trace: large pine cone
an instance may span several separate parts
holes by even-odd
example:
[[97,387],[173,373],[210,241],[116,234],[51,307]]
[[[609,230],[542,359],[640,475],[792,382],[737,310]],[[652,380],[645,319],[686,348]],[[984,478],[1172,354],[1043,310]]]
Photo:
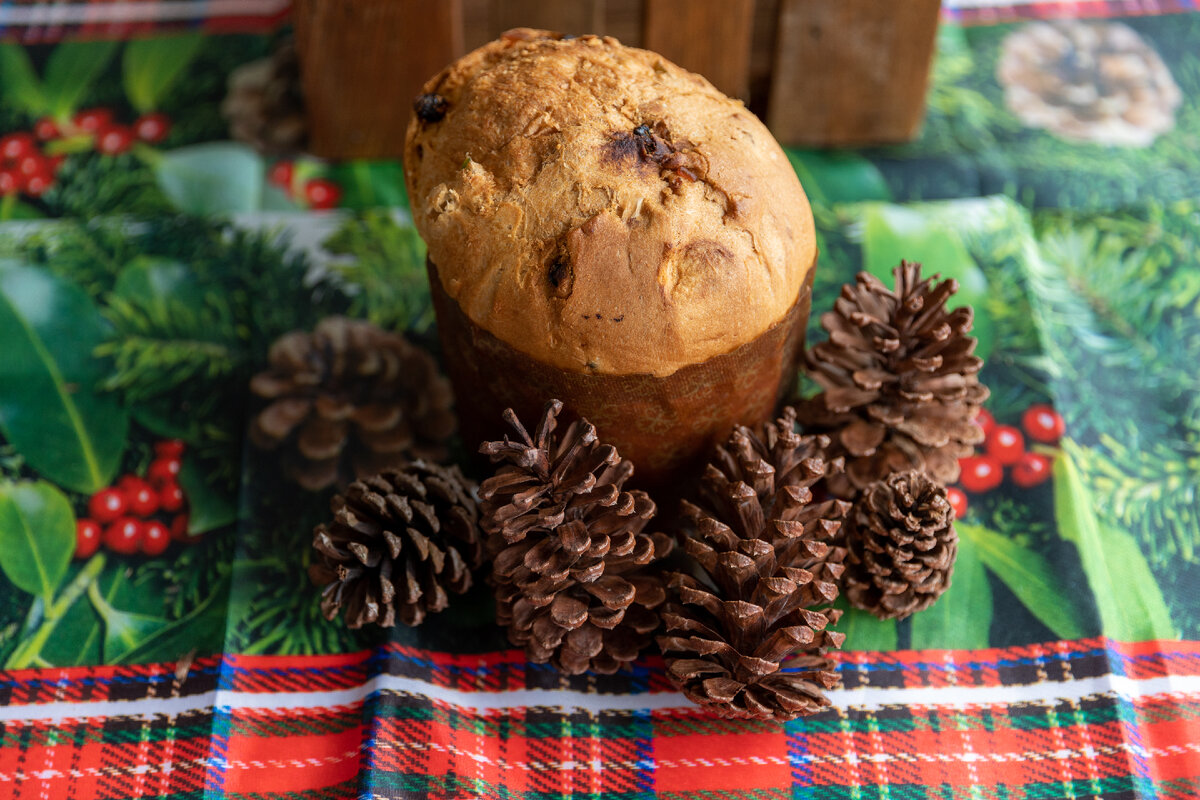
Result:
[[478,527],[478,513],[472,487],[457,467],[445,468],[419,461],[351,483],[344,495],[335,495],[332,501],[333,522],[320,524],[314,531],[313,545],[319,558],[308,569],[314,582],[323,587],[321,607],[326,617],[332,620],[344,607],[346,623],[353,629],[372,622],[384,627],[393,627],[397,620],[406,625],[420,625],[427,613],[441,611],[448,605],[448,592],[461,594],[471,586],[471,570],[479,566],[483,558],[482,537]]
[[1027,126],[1046,129],[1062,139],[1144,148],[1176,126],[1175,114],[1184,96],[1160,55],[1138,33],[1124,23],[1064,20],[1056,22],[1034,22],[1014,30],[1004,38],[996,69],[997,78],[1005,90],[1005,105]]
[[260,152],[268,155],[287,154],[303,148],[307,137],[307,126],[297,53],[293,42],[288,40],[281,43],[270,56],[239,66],[229,74],[226,98],[221,103],[220,113],[228,120],[231,138],[248,144]]
[[855,504],[846,538],[848,551],[844,587],[848,600],[855,606],[870,612],[883,619],[906,617],[931,605],[949,586],[957,551],[957,534],[952,524],[953,512],[944,487],[917,470],[892,475],[867,487]]
[[823,690],[835,687],[840,679],[825,650],[840,647],[845,635],[829,630],[842,614],[830,606],[837,597],[845,550],[837,544],[841,520],[850,505],[840,500],[815,501],[811,489],[817,481],[840,470],[840,462],[827,463],[820,457],[829,440],[795,433],[795,413],[789,408],[781,419],[756,432],[738,426],[702,478],[700,505],[684,503],[685,550],[697,562],[694,575],[673,574],[670,585],[672,600],[663,614],[668,634],[659,638],[670,678],[688,698],[723,717],[791,719],[816,712],[830,704]]
[[897,471],[921,468],[946,485],[959,479],[958,459],[971,455],[984,434],[974,420],[989,392],[977,379],[983,361],[973,353],[977,341],[968,335],[974,316],[969,306],[947,311],[945,304],[958,288],[955,280],[921,279],[921,264],[903,261],[893,272],[897,286],[894,292],[869,273],[859,273],[856,284],[844,286],[833,311],[822,314],[821,323],[830,339],[813,347],[808,354],[809,372],[824,390],[799,408],[806,429],[828,434],[832,440],[831,455],[845,457],[845,477],[828,481],[834,495],[851,500],[864,487]]
[[532,662],[551,662],[570,675],[590,670],[611,673],[635,659],[649,643],[660,622],[655,610],[665,598],[661,577],[642,568],[665,556],[672,546],[668,536],[643,532],[657,508],[645,492],[621,490],[634,469],[612,446],[598,442],[595,427],[583,420],[572,422],[560,436],[555,435],[562,403],[550,402],[532,437],[510,409],[504,415],[519,439],[484,443],[480,451],[503,465],[480,487],[482,527],[488,535],[488,550],[494,554],[492,580],[497,592],[497,622],[507,628],[510,642],[523,647]]
[[340,317],[322,319],[313,333],[294,331],[279,338],[269,350],[269,368],[251,379],[251,393],[270,402],[251,422],[250,440],[261,449],[282,448],[285,473],[306,489],[317,490],[370,475],[418,456],[437,462],[446,456],[445,442],[455,428],[450,385],[438,370],[432,357],[400,336],[383,331],[367,322]]

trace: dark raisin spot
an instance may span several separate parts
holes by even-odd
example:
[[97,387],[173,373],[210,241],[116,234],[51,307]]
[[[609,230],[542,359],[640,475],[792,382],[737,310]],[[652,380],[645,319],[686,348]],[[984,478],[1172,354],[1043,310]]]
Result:
[[619,323],[623,321],[624,315],[620,315],[620,316],[612,318],[613,323]]
[[547,275],[549,283],[554,290],[553,295],[560,298],[566,298],[570,296],[573,288],[573,272],[569,264],[565,261],[560,260],[552,263],[549,268]]
[[553,287],[557,288],[560,284],[562,280],[565,268],[565,263],[557,262],[551,265],[548,276],[550,282]]
[[419,119],[425,122],[437,122],[444,118],[449,106],[448,100],[444,97],[435,93],[420,94],[414,101],[414,110]]
[[650,135],[651,129],[648,124],[643,123],[637,126],[633,131],[634,136],[643,137]]

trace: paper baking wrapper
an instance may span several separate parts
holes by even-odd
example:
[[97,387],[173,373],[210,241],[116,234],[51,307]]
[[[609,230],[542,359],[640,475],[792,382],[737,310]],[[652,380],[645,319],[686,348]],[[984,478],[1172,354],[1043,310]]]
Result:
[[564,414],[584,417],[596,426],[601,440],[612,444],[635,464],[634,484],[650,488],[661,487],[682,495],[682,483],[692,479],[704,465],[713,446],[725,438],[734,424],[756,424],[770,417],[794,384],[811,304],[812,269],[797,299],[785,317],[755,339],[728,353],[683,368],[668,376],[590,374],[567,371],[531,358],[473,323],[443,289],[435,264],[427,262],[445,365],[455,391],[460,426],[468,452],[475,452],[479,443],[513,433],[501,419],[502,410],[511,407],[531,431],[548,399],[559,398],[564,404]]

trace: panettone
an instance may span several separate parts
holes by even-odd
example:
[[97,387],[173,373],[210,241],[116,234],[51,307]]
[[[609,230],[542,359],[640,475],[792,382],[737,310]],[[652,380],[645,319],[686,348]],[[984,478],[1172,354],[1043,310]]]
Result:
[[754,424],[768,417],[793,379],[807,314],[816,247],[811,211],[804,193],[781,148],[755,116],[701,78],[650,52],[624,47],[610,37],[567,37],[519,28],[460,59],[429,81],[415,102],[405,150],[406,179],[415,223],[426,242],[438,324],[468,443],[502,430],[500,412],[509,407],[534,416],[548,397],[559,397],[638,464],[638,477],[661,481],[708,449],[736,423]]

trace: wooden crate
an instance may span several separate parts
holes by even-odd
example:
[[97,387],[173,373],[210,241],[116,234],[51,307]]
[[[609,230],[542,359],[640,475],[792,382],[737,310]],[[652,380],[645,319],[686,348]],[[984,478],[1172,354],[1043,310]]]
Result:
[[574,34],[594,33],[614,36],[626,44],[653,49],[686,68],[702,74],[728,95],[739,97],[766,122],[782,143],[815,146],[863,145],[903,141],[916,136],[921,122],[941,0],[554,0],[295,0],[295,24],[310,122],[310,147],[316,154],[332,158],[400,156],[412,98],[425,80],[454,58],[513,27],[543,28]]

